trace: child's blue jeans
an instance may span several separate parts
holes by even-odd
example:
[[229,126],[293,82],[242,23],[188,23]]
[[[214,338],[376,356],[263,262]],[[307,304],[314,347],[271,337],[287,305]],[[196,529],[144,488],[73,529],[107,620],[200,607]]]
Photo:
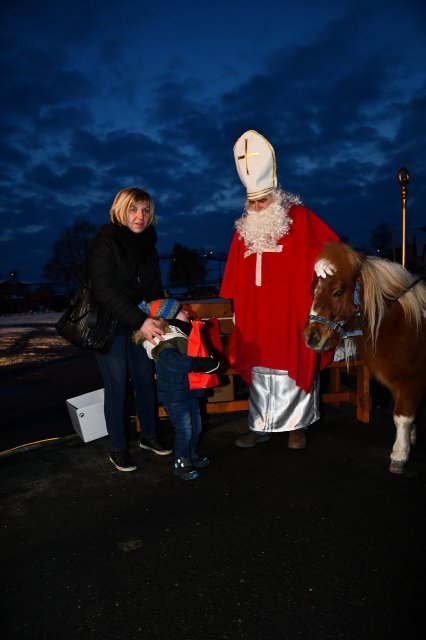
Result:
[[174,458],[189,458],[192,451],[197,449],[201,432],[202,426],[199,402],[198,397],[176,402],[163,402],[163,405],[167,412],[175,430],[174,453]]

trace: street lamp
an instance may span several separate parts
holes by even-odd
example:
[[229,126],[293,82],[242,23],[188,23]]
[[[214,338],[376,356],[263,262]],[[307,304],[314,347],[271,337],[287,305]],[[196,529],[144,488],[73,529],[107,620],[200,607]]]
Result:
[[403,266],[405,266],[406,256],[406,210],[407,190],[406,186],[409,181],[410,177],[408,171],[405,167],[401,167],[398,173],[398,179],[401,187],[402,207],[402,257],[401,261]]

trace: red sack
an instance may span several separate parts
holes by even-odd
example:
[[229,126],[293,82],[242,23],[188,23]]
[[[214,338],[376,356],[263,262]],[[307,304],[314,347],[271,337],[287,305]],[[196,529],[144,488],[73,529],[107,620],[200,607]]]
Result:
[[[188,338],[187,355],[194,357],[208,357],[209,354],[201,336],[201,330],[204,324],[201,320],[192,320],[192,329]],[[201,372],[200,373],[190,372],[188,375],[190,389],[198,389],[214,387],[219,385],[219,380],[216,374],[209,374]]]
[[221,338],[219,321],[215,316],[204,321],[204,327],[201,328],[202,338],[208,351],[209,355],[211,355],[221,362],[224,366],[227,362],[224,350],[224,345]]

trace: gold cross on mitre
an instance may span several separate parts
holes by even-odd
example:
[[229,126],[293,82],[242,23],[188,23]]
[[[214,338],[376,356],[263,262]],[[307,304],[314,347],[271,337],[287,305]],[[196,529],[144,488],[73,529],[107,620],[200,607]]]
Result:
[[245,151],[244,155],[238,156],[238,160],[240,160],[245,159],[246,169],[247,175],[249,175],[249,168],[248,159],[249,157],[260,156],[259,152],[256,152],[248,153],[248,140],[249,139],[245,138]]

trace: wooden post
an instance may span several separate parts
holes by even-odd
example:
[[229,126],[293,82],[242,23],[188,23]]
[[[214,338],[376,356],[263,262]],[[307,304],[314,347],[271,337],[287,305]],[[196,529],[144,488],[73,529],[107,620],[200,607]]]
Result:
[[407,225],[406,220],[406,210],[407,190],[406,186],[409,181],[410,177],[407,168],[401,167],[398,173],[398,179],[401,187],[402,207],[402,254],[401,263],[405,268],[406,258],[406,229]]

